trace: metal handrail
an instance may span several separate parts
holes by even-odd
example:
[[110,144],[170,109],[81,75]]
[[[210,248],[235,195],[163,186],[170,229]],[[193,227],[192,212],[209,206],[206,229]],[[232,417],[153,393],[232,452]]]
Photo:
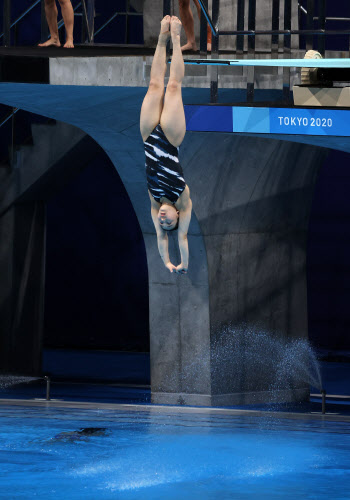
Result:
[[0,123],[0,128],[9,120],[21,109],[19,108],[14,108],[10,114]]
[[94,32],[94,37],[99,33],[106,27],[118,16],[124,16],[122,15],[129,16],[143,16],[143,13],[141,12],[117,12],[111,16],[99,29]]
[[[290,30],[240,30],[226,31],[217,30],[214,26],[211,18],[202,0],[198,0],[204,15],[211,29],[212,33],[215,37],[220,36],[246,35],[250,36],[273,35],[284,35],[288,36],[293,35],[344,35],[342,34],[350,35],[350,30]],[[300,11],[307,15],[307,10],[298,3]],[[326,18],[326,20],[350,20],[350,19],[346,18]],[[314,17],[313,20],[319,19],[318,17]]]
[[[350,21],[350,18],[334,17],[326,17],[325,19],[328,21],[338,21],[336,22],[345,21]],[[317,16],[313,17],[313,20],[317,20],[321,19]]]
[[[92,43],[94,35],[93,29],[93,25],[90,24],[89,19],[88,11],[85,0],[82,0],[81,5],[82,3],[82,17],[85,24],[85,28],[87,32],[87,36],[89,44],[90,43]],[[93,10],[94,8],[94,1],[93,3]]]
[[[41,3],[41,0],[36,0],[35,2],[22,13],[10,26],[10,30],[12,28],[28,14],[34,7],[40,3]],[[0,39],[4,36],[4,32],[3,31],[0,35]]]
[[218,36],[218,32],[214,25],[210,16],[205,5],[204,5],[202,0],[198,0],[199,3],[206,19],[209,25],[212,32],[212,33],[215,37]]
[[111,21],[112,21],[119,15],[126,15],[130,14],[125,12],[121,13],[116,12],[113,16],[106,21],[104,25],[94,32],[94,37],[99,33],[107,26],[109,25]]
[[320,30],[314,29],[316,30],[251,30],[221,31],[217,31],[217,36],[236,35],[260,36],[263,35],[341,35],[345,34],[350,35],[350,30]]
[[301,3],[298,3],[298,7],[301,12],[306,15],[307,15],[308,12],[307,11],[302,5],[299,4]]
[[[328,21],[350,21],[350,18],[338,17],[326,17],[325,19]],[[298,7],[301,12],[306,15],[308,14],[308,12],[303,6],[298,3]],[[319,20],[320,18],[319,16],[315,16],[314,15],[313,20]]]
[[46,382],[46,401],[50,401],[51,399],[50,397],[51,381],[50,377],[47,375],[46,374],[43,378]]

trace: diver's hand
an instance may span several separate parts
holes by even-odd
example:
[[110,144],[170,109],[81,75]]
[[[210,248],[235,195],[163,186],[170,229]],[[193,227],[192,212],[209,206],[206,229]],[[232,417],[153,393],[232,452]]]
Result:
[[166,263],[167,270],[168,268],[170,272],[173,273],[175,272],[176,274],[176,266],[174,266],[170,261],[167,265]]
[[181,263],[182,264],[180,264],[175,268],[175,272],[178,274],[186,274],[188,269]]

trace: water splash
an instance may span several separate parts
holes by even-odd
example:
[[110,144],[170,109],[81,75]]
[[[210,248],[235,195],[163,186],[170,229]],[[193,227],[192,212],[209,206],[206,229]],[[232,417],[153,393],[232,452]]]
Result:
[[[183,393],[200,393],[204,376],[210,377],[213,393],[222,394],[247,392],[252,393],[267,392],[266,402],[271,401],[278,402],[278,398],[284,399],[283,394],[294,392],[299,389],[307,391],[310,385],[321,391],[322,387],[321,375],[316,356],[309,342],[305,339],[289,339],[281,338],[278,334],[250,328],[235,328],[231,327],[221,330],[212,342],[210,358],[203,348],[203,355],[198,355],[186,364],[182,363],[182,369],[180,374]],[[179,374],[171,374],[166,380],[167,385],[176,386],[176,378]]]
[[274,386],[276,389],[286,387],[292,388],[304,382],[316,388],[321,392],[322,388],[322,381],[319,366],[314,352],[309,343],[305,340],[295,340],[279,347],[281,348],[282,354],[276,367],[276,373]]
[[0,377],[0,390],[4,390],[17,385],[25,383],[29,383],[41,379],[38,377],[21,376],[11,375],[7,375],[1,374]]

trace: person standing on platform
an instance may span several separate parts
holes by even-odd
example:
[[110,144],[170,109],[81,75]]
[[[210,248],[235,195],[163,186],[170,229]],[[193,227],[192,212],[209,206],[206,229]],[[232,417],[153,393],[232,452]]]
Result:
[[[182,170],[178,157],[178,149],[184,138],[186,131],[186,123],[181,88],[184,75],[184,63],[180,44],[181,22],[176,16],[165,16],[161,23],[161,30],[152,64],[149,87],[141,108],[140,123],[140,129],[145,148],[146,164],[146,173],[149,195],[151,203],[151,214],[157,235],[158,249],[164,264],[171,273],[186,274],[188,269],[189,255],[187,235],[192,213],[192,205],[189,189],[184,179]],[[178,241],[182,263],[176,266],[170,262],[168,247],[168,231],[178,229]],[[166,45],[171,35],[173,50],[169,79],[164,97],[164,79],[167,67]]]
[[[192,12],[190,4],[190,0],[179,0],[179,8],[181,21],[182,21],[187,39],[187,43],[183,46],[181,48],[182,51],[187,51],[191,50],[196,51],[197,49],[195,38],[194,29],[194,21]],[[212,33],[209,25],[207,25],[207,50],[211,52]],[[196,6],[197,10],[199,21],[201,17],[201,7],[198,0],[193,0]]]
[[[45,42],[38,45],[40,47],[47,47],[49,46],[60,47],[61,45],[59,38],[57,18],[58,12],[56,4],[56,0],[45,0],[45,9],[46,17],[51,37]],[[61,8],[62,16],[64,21],[66,33],[66,41],[63,47],[66,48],[74,48],[73,37],[74,17],[74,13],[72,5],[70,0],[59,0]]]

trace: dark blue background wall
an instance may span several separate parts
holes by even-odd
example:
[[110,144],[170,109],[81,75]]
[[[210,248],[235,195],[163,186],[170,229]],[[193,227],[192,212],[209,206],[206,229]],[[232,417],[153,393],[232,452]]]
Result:
[[47,204],[47,249],[44,346],[49,347],[149,351],[148,306],[148,284],[147,265],[143,237],[130,201],[123,185],[113,165],[105,154],[101,153],[86,169]]
[[308,254],[307,266],[308,274],[308,292],[309,334],[312,341],[317,347],[333,350],[350,350],[350,154],[337,151],[331,151],[320,172],[314,195],[309,227]]
[[[47,203],[47,236],[44,347],[51,348],[100,349],[149,352],[148,288],[147,264],[143,238],[135,213],[124,187],[115,168],[103,150],[96,159],[84,158],[86,168]],[[47,123],[47,118],[21,111],[15,115],[14,137],[16,146],[32,144],[31,123]],[[11,139],[11,127],[9,123],[0,129],[0,161],[6,161]],[[5,114],[11,111],[9,107],[1,106],[1,111]]]

